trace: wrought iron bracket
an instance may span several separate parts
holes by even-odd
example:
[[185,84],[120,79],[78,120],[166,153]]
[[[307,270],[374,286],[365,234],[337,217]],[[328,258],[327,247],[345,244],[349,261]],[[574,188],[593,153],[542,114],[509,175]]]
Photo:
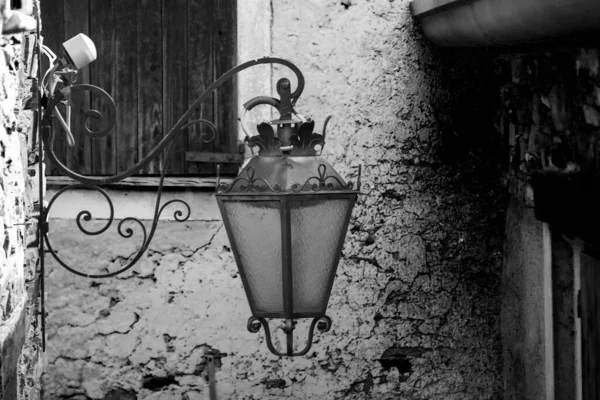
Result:
[[[294,112],[294,106],[304,89],[304,76],[295,64],[285,59],[274,57],[264,57],[248,61],[229,70],[206,88],[199,91],[196,99],[157,145],[146,155],[130,168],[110,176],[88,176],[77,173],[62,163],[55,153],[53,146],[54,139],[53,122],[60,102],[71,101],[70,94],[80,91],[87,91],[94,95],[96,102],[101,102],[107,106],[109,111],[108,116],[98,110],[90,109],[81,114],[84,121],[80,134],[93,138],[101,137],[110,133],[116,122],[116,107],[112,98],[107,92],[97,86],[86,84],[73,85],[77,77],[70,71],[59,83],[52,93],[44,93],[42,74],[42,49],[38,18],[37,41],[38,75],[36,93],[35,126],[37,131],[40,166],[38,175],[39,187],[38,248],[40,263],[40,293],[42,332],[45,345],[45,288],[44,284],[45,264],[45,255],[49,253],[62,267],[79,276],[95,279],[112,277],[126,271],[135,265],[148,248],[153,237],[160,217],[167,207],[176,203],[184,208],[174,211],[175,220],[181,222],[186,221],[190,215],[190,206],[182,200],[171,200],[163,204],[161,200],[168,159],[175,138],[184,133],[185,129],[194,124],[203,124],[209,127],[213,135],[203,141],[208,142],[214,140],[218,135],[218,129],[210,120],[192,119],[198,106],[227,81],[242,71],[255,66],[266,64],[281,65],[290,69],[296,77],[297,86],[292,92],[288,78],[280,80],[283,96],[282,101],[266,96],[258,96],[245,103],[246,109],[262,104],[270,105],[286,115]],[[148,231],[144,224],[137,218],[129,217],[122,219],[117,225],[117,232],[124,240],[133,236],[133,229],[124,224],[133,224],[142,232],[142,242],[139,250],[127,264],[116,271],[100,274],[93,274],[80,271],[70,265],[57,254],[49,237],[50,224],[48,218],[55,203],[66,191],[83,188],[97,191],[107,203],[110,210],[110,216],[99,229],[91,229],[83,225],[93,219],[91,211],[83,210],[77,214],[76,221],[78,229],[84,236],[94,236],[106,232],[114,221],[114,206],[108,193],[102,186],[113,184],[131,176],[141,170],[153,160],[163,155],[166,161],[161,172],[151,227]],[[42,162],[47,159],[60,173],[75,180],[75,184],[62,188],[50,200],[44,209],[44,182]]]
[[[249,138],[248,145],[260,147],[260,155],[286,155],[302,157],[320,155],[325,144],[326,129],[330,116],[326,119],[322,134],[314,133],[314,122],[298,115],[294,107],[304,89],[305,82],[302,72],[290,61],[275,57],[264,57],[245,62],[229,70],[204,89],[199,91],[196,99],[155,147],[132,167],[109,176],[86,176],[74,171],[60,161],[53,148],[55,133],[53,127],[54,118],[58,118],[66,126],[56,106],[62,103],[72,101],[71,94],[84,91],[93,95],[95,104],[103,104],[105,112],[90,108],[82,113],[81,137],[100,138],[109,134],[115,126],[117,115],[116,106],[112,97],[101,88],[88,84],[75,84],[77,76],[75,71],[60,72],[62,77],[55,87],[45,92],[44,80],[40,74],[37,80],[35,122],[37,133],[40,165],[38,174],[40,207],[38,223],[38,248],[40,260],[40,293],[42,333],[45,347],[45,292],[44,279],[45,267],[44,256],[49,253],[59,265],[78,276],[95,279],[114,277],[132,268],[147,250],[154,236],[159,219],[168,206],[179,205],[173,215],[176,221],[183,222],[190,218],[191,210],[187,203],[179,199],[162,202],[162,194],[169,156],[176,138],[192,125],[200,124],[208,126],[211,136],[203,139],[207,143],[216,139],[219,133],[218,128],[210,121],[202,119],[193,119],[197,108],[217,89],[240,72],[258,65],[279,65],[289,68],[295,76],[296,86],[294,90],[288,77],[280,79],[276,86],[280,99],[267,96],[257,96],[243,104],[247,112],[258,105],[267,105],[276,108],[279,113],[279,119],[258,126],[259,134]],[[88,273],[77,269],[62,259],[54,248],[49,236],[49,216],[55,203],[65,193],[71,190],[84,189],[95,191],[108,204],[109,215],[99,228],[91,228],[87,224],[94,218],[90,210],[81,210],[74,219],[82,235],[95,236],[106,232],[115,220],[115,208],[108,192],[103,186],[116,183],[133,175],[159,157],[164,157],[165,162],[161,170],[153,215],[149,230],[140,219],[132,217],[123,218],[116,226],[118,235],[125,240],[135,235],[130,223],[139,230],[142,238],[140,248],[126,264],[111,272],[101,273]],[[308,353],[313,343],[314,331],[327,332],[331,329],[332,321],[328,316],[322,315],[311,320],[305,345],[297,351],[294,347],[294,332],[297,320],[290,318],[285,319],[283,328],[286,338],[285,352],[274,347],[269,322],[266,318],[252,316],[248,321],[247,329],[255,334],[263,327],[268,350],[278,356],[302,356]],[[352,185],[345,185],[335,176],[329,176],[325,164],[318,166],[318,176],[310,176],[304,183],[300,182],[290,187],[290,193],[295,194],[305,191],[351,190]],[[77,182],[60,190],[44,206],[42,162],[46,159],[61,173]],[[254,171],[249,168],[249,176],[235,179],[229,186],[221,187],[217,176],[217,192],[230,190],[238,183],[250,192],[267,190],[274,191],[283,190],[277,185],[271,186],[262,178],[254,178]],[[205,355],[211,382],[211,398],[216,398],[214,383],[215,360],[227,354],[210,352]],[[42,50],[38,19],[37,41],[38,73],[42,72]],[[50,72],[58,73],[55,65]],[[360,189],[360,168],[358,185]],[[276,125],[277,133],[271,125]],[[286,307],[292,309],[289,302]]]
[[[47,156],[51,163],[62,173],[78,182],[61,190],[51,199],[47,208],[40,218],[40,236],[47,247],[50,254],[66,269],[80,276],[91,278],[102,278],[111,277],[126,271],[137,262],[148,247],[153,237],[159,217],[168,205],[178,203],[186,208],[186,212],[175,211],[175,220],[182,222],[189,218],[190,206],[182,200],[173,200],[164,204],[160,204],[168,158],[162,170],[158,187],[156,205],[149,234],[139,219],[129,217],[122,220],[118,226],[118,234],[124,238],[130,238],[133,234],[131,228],[124,229],[124,222],[131,222],[139,226],[142,231],[143,239],[140,250],[131,262],[117,271],[104,274],[88,274],[78,271],[66,264],[53,249],[48,236],[48,214],[56,199],[66,191],[81,188],[91,189],[100,193],[108,203],[110,210],[110,215],[104,227],[97,231],[85,230],[81,221],[89,222],[92,218],[91,212],[86,210],[80,212],[77,216],[77,226],[84,235],[95,235],[105,232],[114,221],[114,207],[109,195],[101,186],[118,182],[136,173],[153,160],[163,155],[168,156],[171,150],[174,139],[186,128],[194,124],[205,124],[211,129],[212,137],[208,141],[214,140],[219,132],[211,121],[200,119],[190,120],[196,108],[215,90],[241,71],[262,64],[279,64],[290,68],[296,76],[298,84],[296,90],[292,92],[286,87],[286,99],[278,104],[281,110],[293,109],[293,105],[301,94],[304,87],[304,78],[299,69],[290,61],[274,57],[263,57],[239,65],[229,70],[203,91],[165,137],[150,152],[131,168],[111,176],[94,177],[81,175],[70,169],[59,160],[53,149],[54,133],[52,128],[54,111],[57,105],[64,100],[66,92],[90,91],[108,104],[111,119],[107,120],[99,110],[87,110],[82,114],[86,121],[83,134],[93,138],[107,135],[116,123],[116,107],[112,98],[107,92],[93,85],[85,84],[57,88],[53,94],[44,101],[39,101],[38,116],[42,142],[39,149],[41,160]],[[251,100],[254,105],[267,103],[263,96]],[[98,130],[91,129],[89,125],[90,118],[101,126]],[[43,177],[40,173],[39,184],[43,186]],[[40,256],[45,253],[40,248]],[[41,197],[39,203],[44,203]]]
[[47,208],[45,208],[42,203],[40,208],[38,220],[39,231],[43,235],[39,238],[44,237],[48,234],[49,230],[49,224],[47,216],[48,215]]

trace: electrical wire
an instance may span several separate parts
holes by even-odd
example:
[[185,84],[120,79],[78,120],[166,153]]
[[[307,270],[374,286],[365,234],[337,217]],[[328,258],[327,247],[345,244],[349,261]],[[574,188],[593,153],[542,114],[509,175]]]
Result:
[[56,54],[48,47],[44,45],[42,45],[42,52],[43,52],[53,61],[57,58]]
[[55,53],[51,49],[44,45],[41,45],[42,54],[43,54],[48,58],[49,64],[53,66],[48,69],[42,78],[40,85],[44,93],[48,93],[46,81],[48,77],[52,78],[52,76],[58,68],[58,64],[56,63],[57,57]]
[[66,133],[66,135],[67,141],[69,146],[72,147],[75,145],[75,140],[71,132],[67,123],[64,119],[60,112],[55,107],[54,112],[54,113],[57,117],[59,121]]
[[[48,58],[49,64],[53,66],[46,71],[40,83],[43,93],[49,95],[54,91],[56,77],[55,76],[60,66],[56,61],[57,56],[51,49],[42,44],[41,49],[42,53]],[[54,114],[62,126],[66,133],[67,144],[72,148],[75,144],[75,140],[70,128],[70,104],[67,104],[67,114],[66,112],[67,122],[58,109],[54,109]],[[66,101],[69,102],[70,98]]]

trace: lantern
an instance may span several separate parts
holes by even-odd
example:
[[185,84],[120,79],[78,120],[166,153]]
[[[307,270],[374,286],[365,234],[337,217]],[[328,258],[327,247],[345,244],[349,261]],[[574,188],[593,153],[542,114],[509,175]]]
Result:
[[[306,354],[310,348],[315,327],[324,333],[331,328],[331,320],[325,314],[353,206],[359,190],[353,190],[320,154],[325,143],[326,121],[323,134],[314,134],[314,121],[293,121],[282,100],[280,120],[258,125],[259,134],[249,139],[250,146],[259,146],[259,155],[252,158],[230,185],[218,185],[217,200],[249,303],[252,315],[247,323],[250,332],[258,332],[263,326],[269,351],[277,355],[284,355],[273,346],[267,318],[284,318],[287,347],[285,355],[293,356]],[[313,317],[306,346],[301,351],[294,351],[293,336],[295,319]],[[283,80],[277,85],[284,100],[289,81]]]

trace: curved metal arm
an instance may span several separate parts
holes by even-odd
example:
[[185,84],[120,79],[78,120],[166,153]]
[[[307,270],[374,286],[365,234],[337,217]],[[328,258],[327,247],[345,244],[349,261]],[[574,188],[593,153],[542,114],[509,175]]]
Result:
[[[107,135],[116,123],[116,106],[111,96],[101,88],[87,84],[64,87],[47,100],[44,108],[40,110],[42,134],[43,144],[40,151],[43,159],[44,152],[59,171],[79,182],[60,190],[50,201],[47,208],[42,212],[41,226],[46,228],[40,230],[41,243],[46,244],[49,252],[61,266],[78,275],[91,278],[103,278],[115,276],[130,269],[144,254],[153,238],[160,216],[166,207],[174,203],[182,204],[186,208],[186,212],[176,211],[175,220],[182,222],[190,217],[190,206],[182,200],[173,200],[161,205],[163,185],[169,157],[166,157],[165,165],[161,172],[153,219],[149,233],[139,219],[131,217],[124,218],[117,226],[117,232],[123,238],[133,237],[133,229],[124,227],[126,223],[132,222],[138,225],[142,232],[142,244],[132,260],[119,270],[103,274],[90,274],[79,271],[62,260],[54,249],[48,235],[48,215],[57,199],[66,191],[78,188],[86,188],[99,192],[109,205],[110,213],[109,218],[99,230],[87,230],[81,221],[90,222],[93,214],[87,210],[81,211],[76,218],[77,226],[82,233],[88,236],[103,234],[114,222],[114,207],[108,193],[98,186],[117,182],[134,174],[155,158],[162,154],[169,155],[174,138],[184,129],[195,124],[204,124],[210,128],[211,136],[202,140],[208,143],[217,137],[217,129],[211,121],[200,119],[190,120],[196,109],[212,92],[240,71],[262,64],[278,64],[288,67],[295,73],[297,80],[297,87],[290,95],[292,105],[296,102],[304,88],[304,77],[300,70],[291,61],[273,57],[263,57],[239,65],[229,70],[203,91],[168,133],[150,153],[128,170],[108,177],[90,177],[79,174],[71,170],[59,161],[52,148],[54,137],[52,126],[53,111],[60,102],[69,98],[71,93],[82,91],[88,91],[107,103],[110,120],[98,110],[86,110],[82,115],[84,134],[90,137],[101,137]],[[96,120],[94,126],[89,125],[91,120]],[[43,254],[43,247],[39,250]]]
[[[295,74],[297,78],[297,88],[291,94],[293,105],[298,100],[304,88],[304,77],[300,70],[291,61],[274,57],[264,57],[243,63],[229,70],[203,91],[168,133],[151,152],[129,169],[111,176],[103,177],[90,177],[79,174],[71,170],[58,160],[52,148],[52,139],[51,119],[53,108],[66,97],[63,91],[58,91],[49,101],[42,120],[42,138],[44,142],[44,146],[48,149],[47,153],[51,161],[61,173],[81,183],[91,185],[105,185],[120,181],[136,173],[158,156],[163,149],[185,128],[188,120],[194,114],[195,110],[212,92],[238,73],[251,67],[262,64],[279,64],[290,68]],[[89,115],[97,118],[102,116],[97,114]],[[87,85],[98,89],[94,85]]]

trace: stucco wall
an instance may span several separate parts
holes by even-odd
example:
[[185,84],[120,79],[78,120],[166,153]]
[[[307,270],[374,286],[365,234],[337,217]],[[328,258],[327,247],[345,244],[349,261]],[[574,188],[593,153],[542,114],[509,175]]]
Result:
[[[93,398],[199,399],[207,397],[206,369],[201,357],[209,347],[227,353],[217,372],[219,398],[244,399],[499,399],[502,388],[498,316],[504,203],[498,180],[491,101],[498,94],[489,86],[494,72],[487,53],[440,52],[426,44],[410,15],[407,0],[302,1],[272,1],[272,54],[295,61],[307,76],[307,89],[298,103],[298,111],[322,124],[326,116],[333,113],[324,153],[342,174],[354,181],[358,164],[363,164],[364,189],[353,215],[327,313],[333,318],[333,330],[318,337],[309,355],[292,359],[274,357],[265,347],[263,333],[249,334],[245,326],[249,310],[221,222],[208,215],[186,223],[165,222],[161,224],[149,252],[130,274],[109,280],[84,280],[55,267],[49,270],[49,362],[46,390],[50,397]],[[51,219],[52,239],[62,255],[87,268],[112,268],[130,257],[133,250],[112,232],[112,239],[92,238],[90,242],[75,241],[73,221]],[[284,72],[275,70],[273,83]]]
[[[243,372],[251,354],[259,354],[261,345],[253,335],[245,331],[245,321],[249,314],[243,290],[220,221],[195,221],[184,223],[162,221],[147,255],[133,270],[116,278],[99,280],[81,278],[51,263],[47,284],[49,317],[48,340],[48,371],[45,381],[45,393],[52,398],[68,395],[75,399],[130,398],[173,399],[204,399],[206,394],[206,369],[202,356],[209,347],[231,354],[223,362],[223,368],[219,373],[219,393],[227,399],[238,385],[235,377]],[[74,229],[72,220],[55,218],[52,222],[52,244],[71,265],[90,272],[119,267],[136,250],[135,238],[124,240],[113,231],[110,239],[100,239],[82,242],[82,235]],[[87,243],[82,250],[78,243]]]
[[[485,52],[434,49],[422,39],[418,26],[411,20],[407,1],[276,1],[274,5],[273,52],[296,59],[307,76],[308,87],[297,108],[320,123],[332,113],[325,153],[338,162],[336,166],[348,176],[354,174],[352,168],[362,163],[365,190],[355,210],[334,294],[330,306],[332,314],[344,312],[344,323],[336,322],[332,334],[342,338],[334,345],[331,363],[345,365],[344,376],[334,372],[327,380],[342,389],[336,394],[352,398],[390,398],[394,396],[429,399],[471,398],[476,399],[495,398],[501,393],[498,323],[499,305],[499,279],[503,222],[503,197],[495,185],[500,146],[494,136],[490,109],[495,106],[494,72]],[[373,361],[391,355],[396,356],[396,367],[385,368],[394,365]]]

